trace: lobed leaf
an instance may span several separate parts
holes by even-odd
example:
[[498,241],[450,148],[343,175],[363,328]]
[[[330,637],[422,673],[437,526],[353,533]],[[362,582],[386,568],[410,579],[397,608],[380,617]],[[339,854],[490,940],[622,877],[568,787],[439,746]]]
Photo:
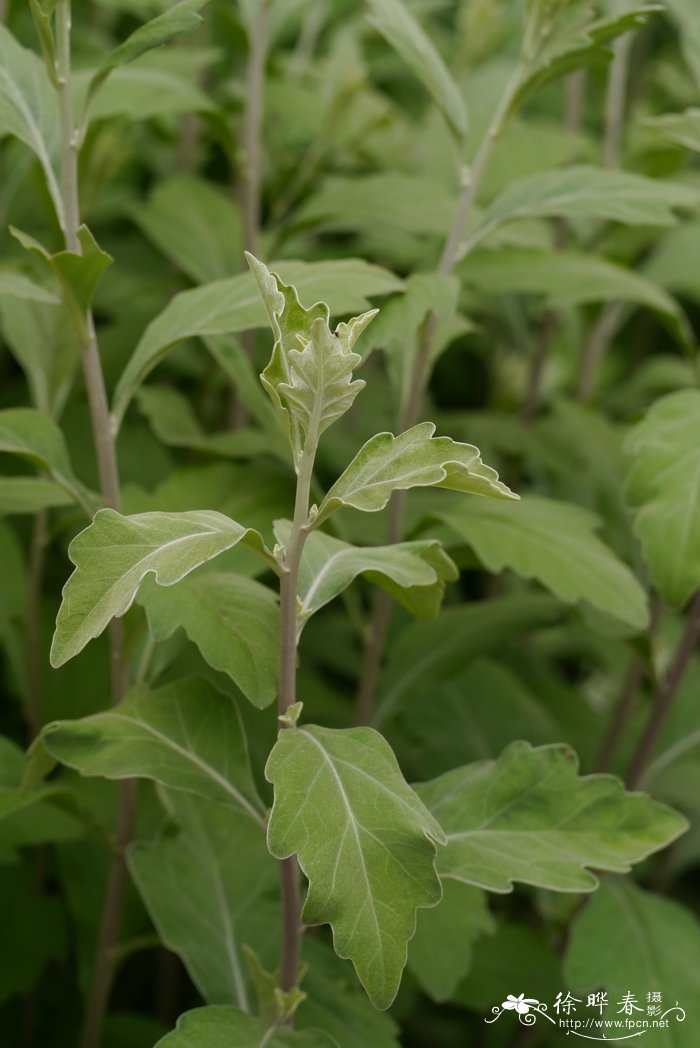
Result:
[[156,1048],[234,1048],[263,1048],[319,1048],[340,1048],[336,1041],[326,1033],[312,1030],[296,1031],[288,1027],[271,1026],[267,1023],[235,1008],[211,1006],[187,1012],[180,1016],[175,1030],[157,1042]]
[[123,615],[131,606],[144,579],[151,572],[160,586],[171,586],[201,564],[240,543],[265,557],[273,568],[277,564],[266,549],[260,534],[215,511],[197,511],[178,513],[147,513],[125,516],[109,508],[97,512],[92,524],[71,542],[68,553],[76,568],[64,587],[51,650],[51,664],[57,668],[80,652],[90,640],[98,636],[113,618]]
[[435,869],[436,843],[442,843],[443,831],[404,781],[391,748],[379,734],[368,728],[333,730],[312,725],[282,731],[269,757],[265,772],[276,792],[268,827],[268,845],[272,854],[281,859],[296,853],[310,886],[301,918],[308,924],[331,923],[338,956],[351,959],[368,994],[377,1008],[387,1008],[395,997],[406,960],[407,944],[415,929],[416,909],[438,903],[441,892]]
[[381,433],[371,438],[361,449],[324,498],[314,519],[315,527],[342,506],[365,511],[379,511],[385,507],[394,491],[422,486],[433,486],[499,498],[518,499],[507,486],[498,480],[497,472],[482,462],[477,448],[471,445],[458,443],[447,437],[434,438],[435,424],[425,421],[396,437],[389,433]]
[[498,572],[508,567],[524,578],[535,578],[567,604],[582,600],[640,632],[647,626],[649,619],[647,594],[632,572],[594,532],[600,523],[596,517],[578,506],[535,496],[527,496],[515,506],[507,501],[479,500],[465,511],[463,504],[435,515],[473,548],[478,558],[490,572]]
[[626,793],[621,781],[610,775],[578,776],[577,756],[567,746],[555,745],[533,748],[526,742],[513,742],[496,761],[484,761],[453,770],[417,788],[417,793],[446,830],[447,845],[438,858],[439,875],[497,892],[509,892],[517,881],[557,891],[575,892],[595,890],[599,882],[592,869],[621,873],[675,839],[688,828],[684,817],[641,793]]

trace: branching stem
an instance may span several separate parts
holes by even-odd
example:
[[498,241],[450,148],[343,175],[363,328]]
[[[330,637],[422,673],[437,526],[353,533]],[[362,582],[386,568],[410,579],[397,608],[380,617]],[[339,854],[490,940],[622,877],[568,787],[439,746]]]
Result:
[[[438,275],[449,276],[469,250],[464,240],[472,215],[477,195],[494,147],[503,132],[524,73],[524,66],[520,62],[509,80],[478,149],[471,169],[465,172],[462,188],[437,268]],[[379,591],[376,597],[363,655],[356,697],[354,718],[356,724],[368,724],[372,719],[377,685],[392,617],[392,599],[385,591]],[[430,312],[420,329],[409,389],[400,413],[399,428],[402,432],[417,423],[428,382],[439,320],[435,313]],[[391,500],[386,537],[387,544],[393,544],[401,540],[405,506],[405,492],[396,492]]]

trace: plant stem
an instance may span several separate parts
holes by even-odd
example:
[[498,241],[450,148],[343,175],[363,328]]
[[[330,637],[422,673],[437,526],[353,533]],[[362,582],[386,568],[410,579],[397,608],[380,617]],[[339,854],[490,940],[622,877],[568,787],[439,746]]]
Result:
[[[268,0],[258,0],[251,26],[245,80],[245,100],[242,132],[241,183],[240,190],[243,221],[243,240],[245,250],[256,256],[259,252],[263,148],[264,80],[268,46]],[[228,409],[229,425],[234,431],[245,427],[249,421],[249,413],[236,388],[232,386]],[[241,334],[240,339],[245,355],[250,362],[253,357],[255,332],[246,331]]]
[[[305,526],[308,520],[310,492],[316,448],[315,443],[307,441],[298,469],[294,516],[282,569],[280,588],[280,643],[278,705],[278,713],[281,718],[296,701],[296,667],[298,638],[297,621],[297,599],[299,568],[308,532]],[[286,992],[297,984],[300,958],[302,928],[301,923],[300,878],[298,861],[292,856],[278,862],[282,911],[282,945],[280,971],[280,988]],[[285,730],[288,726],[280,719],[280,727]]]
[[[504,130],[514,98],[521,82],[524,67],[519,63],[507,84],[476,154],[471,170],[465,173],[461,191],[437,268],[438,274],[448,276],[453,272],[457,264],[468,252],[463,243],[472,215],[478,192],[495,144]],[[376,596],[370,625],[367,632],[355,701],[354,720],[356,724],[368,724],[372,718],[376,689],[392,615],[392,598],[384,591],[379,591]],[[431,311],[421,326],[408,393],[400,414],[399,429],[403,431],[417,424],[428,381],[439,317]],[[405,492],[396,492],[391,500],[386,538],[387,545],[401,541],[406,497]]]
[[43,694],[41,664],[41,601],[47,541],[48,511],[42,510],[36,515],[33,526],[29,559],[26,627],[27,689],[27,722],[32,738],[38,735],[43,725]]
[[[98,1048],[115,969],[114,950],[121,930],[127,876],[124,851],[132,835],[136,792],[135,783],[126,780],[119,786],[116,836],[102,913],[95,960],[80,1039],[80,1048]],[[79,135],[74,120],[71,79],[71,0],[59,0],[56,10],[56,76],[61,138],[61,189],[63,205],[63,229],[66,250],[81,254],[78,170]],[[120,486],[114,434],[111,425],[108,403],[92,312],[88,311],[86,319],[87,338],[81,348],[81,359],[87,395],[102,498],[105,505],[116,509],[120,508]],[[128,689],[128,668],[122,658],[124,628],[120,619],[110,625],[110,671],[112,704],[118,704]]]
[[700,590],[694,597],[689,609],[684,630],[668,669],[657,687],[650,715],[631,762],[626,781],[628,788],[633,789],[637,788],[644,774],[659,736],[700,639]]
[[[605,166],[610,169],[619,167],[626,100],[632,33],[615,40],[613,58],[608,75],[605,108],[605,120],[603,156]],[[620,303],[608,302],[600,311],[593,327],[582,348],[576,396],[581,401],[587,401],[592,394],[601,364],[609,345],[619,326],[624,310]]]

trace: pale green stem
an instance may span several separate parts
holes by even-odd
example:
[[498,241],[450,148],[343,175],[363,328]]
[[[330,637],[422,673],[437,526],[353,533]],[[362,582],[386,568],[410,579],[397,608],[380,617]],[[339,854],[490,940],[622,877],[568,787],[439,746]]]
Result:
[[[316,448],[316,440],[307,440],[298,469],[294,516],[282,567],[280,587],[280,639],[278,713],[281,718],[296,701],[296,670],[298,635],[297,624],[298,580],[300,563],[308,532],[306,528],[309,514],[309,502]],[[301,924],[300,875],[297,859],[293,857],[279,861],[280,887],[282,906],[282,943],[280,973],[280,985],[283,992],[291,989],[297,984],[299,968],[302,930]],[[281,719],[280,726],[284,729],[285,723]]]
[[[494,146],[505,128],[513,102],[522,81],[524,66],[520,62],[508,82],[477,152],[471,169],[465,173],[462,189],[438,265],[437,272],[442,275],[451,275],[458,263],[471,249],[464,241],[481,183],[487,168]],[[355,704],[354,723],[367,724],[372,719],[376,690],[392,616],[392,598],[384,590],[376,595],[372,618],[364,651]],[[431,311],[422,325],[407,397],[402,407],[399,428],[404,431],[417,423],[427,386],[439,318]],[[390,507],[386,539],[386,544],[396,544],[402,536],[406,493],[396,492]]]
[[[79,1048],[99,1048],[115,967],[114,952],[121,930],[127,878],[124,851],[132,835],[135,807],[136,789],[134,781],[120,782],[116,836],[101,920],[94,966],[88,993]],[[63,228],[66,250],[81,254],[78,172],[79,136],[75,125],[71,80],[71,0],[59,0],[56,10],[56,88],[59,107],[61,154],[61,185],[63,208]],[[114,434],[111,427],[107,397],[92,313],[87,314],[87,338],[81,348],[82,365],[87,394],[103,504],[116,509],[120,508],[120,488]],[[128,669],[122,659],[123,627],[121,620],[115,620],[110,627],[110,659],[112,702],[118,704],[128,689]]]

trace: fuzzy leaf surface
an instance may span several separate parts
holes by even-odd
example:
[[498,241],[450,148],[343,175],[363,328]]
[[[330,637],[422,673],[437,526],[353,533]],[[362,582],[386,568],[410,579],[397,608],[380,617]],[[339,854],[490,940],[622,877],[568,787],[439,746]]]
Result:
[[235,809],[262,826],[264,809],[253,784],[244,732],[236,705],[204,679],[192,677],[183,679],[153,691],[140,687],[133,689],[118,708],[76,720],[54,722],[46,727],[36,748],[36,759],[41,760],[40,746],[56,761],[60,761],[84,775],[118,779],[137,777],[147,778],[173,789],[187,791]]
[[265,546],[260,534],[215,511],[195,511],[188,513],[147,513],[125,516],[109,508],[97,512],[92,524],[75,538],[69,546],[69,555],[76,568],[63,589],[63,601],[59,610],[51,652],[51,665],[58,667],[74,656],[103,631],[112,618],[122,616],[131,606],[142,582],[150,572],[160,586],[173,585],[198,566],[240,543],[265,556]]
[[672,1012],[666,1020],[668,1026],[659,1026],[653,1033],[659,1048],[694,1048],[697,1035],[692,1028],[689,1006],[700,991],[700,927],[695,913],[677,902],[641,889],[627,880],[608,877],[573,923],[564,964],[565,981],[576,991],[591,992],[600,988],[606,989],[610,1002],[617,1001],[634,986],[653,988],[663,993],[661,1014],[678,1003],[688,1013],[685,1022]]
[[658,400],[651,408],[644,419],[634,427],[628,438],[627,449],[634,459],[625,487],[626,500],[636,511],[635,526],[652,579],[666,601],[674,607],[681,607],[700,585],[700,446],[698,442],[698,427],[700,423],[700,392],[689,389],[672,393]]
[[267,587],[253,580],[231,572],[203,572],[182,580],[168,590],[149,579],[144,585],[137,599],[146,609],[150,629],[157,642],[163,642],[181,627],[198,648],[203,657],[214,669],[226,673],[255,707],[264,708],[274,700],[277,690],[277,668],[279,637],[279,615],[276,595]]
[[435,870],[436,843],[444,841],[442,829],[405,782],[391,748],[381,736],[369,728],[334,730],[311,725],[281,732],[264,772],[275,789],[275,799],[268,826],[268,846],[277,859],[297,854],[301,867],[310,882],[302,918],[307,924],[331,923],[338,955],[352,960],[361,982],[377,1008],[387,1008],[394,999],[406,961],[407,944],[414,932],[417,908],[436,904],[442,892]]
[[439,874],[496,892],[510,892],[515,881],[563,892],[594,891],[599,882],[592,869],[621,873],[669,843],[688,828],[683,816],[641,793],[626,793],[620,780],[610,775],[578,776],[578,759],[569,747],[556,745],[533,748],[526,742],[516,742],[507,747],[498,760],[480,762],[450,771],[416,790],[446,831],[447,845],[438,858]]
[[319,302],[307,310],[300,304],[296,289],[283,283],[279,277],[248,253],[247,259],[269,317],[275,340],[271,358],[261,376],[262,383],[289,433],[294,452],[297,459],[309,439],[316,444],[321,434],[351,407],[355,398],[366,384],[360,380],[352,381],[352,373],[362,360],[352,349],[357,339],[377,312],[371,311],[339,325],[333,333],[329,326],[330,313],[327,305]]
[[[177,294],[146,329],[120,378],[114,396],[113,413],[118,423],[122,419],[127,406],[137,388],[147,375],[173,346],[187,338],[226,335],[265,326],[269,317],[258,291],[252,274],[246,273]],[[402,281],[387,270],[357,259],[345,259],[310,263],[291,261],[274,262],[271,267],[285,281],[309,299],[323,299],[333,313],[344,314],[370,307],[368,296],[383,295],[402,290]]]
[[645,629],[649,616],[647,596],[643,588],[631,571],[594,532],[600,523],[594,515],[575,505],[529,495],[516,504],[492,500],[477,500],[465,510],[463,504],[436,516],[473,548],[477,556],[489,571],[497,573],[508,567],[524,578],[535,578],[563,601],[572,603],[583,600],[637,630]]
[[[439,611],[446,580],[454,580],[458,574],[457,569],[436,540],[399,543],[392,546],[357,547],[317,531],[308,535],[300,565],[298,593],[300,602],[299,613],[301,625],[313,614],[336,597],[360,575],[386,589],[418,617],[431,618]],[[289,522],[277,521],[274,532],[280,544],[287,544],[290,528]]]
[[246,943],[260,951],[264,943],[274,943],[278,916],[274,895],[277,879],[276,865],[270,857],[260,827],[228,805],[212,804],[194,795],[173,792],[166,795],[167,806],[179,826],[175,836],[158,835],[153,841],[138,840],[129,848],[128,863],[140,893],[165,945],[180,955],[204,999],[211,1004],[234,1004],[248,1012],[252,1006],[251,989],[244,949]]
[[396,437],[390,433],[380,433],[368,440],[324,498],[314,522],[319,524],[339,508],[344,506],[370,512],[384,509],[394,491],[422,486],[432,486],[498,498],[517,499],[507,486],[498,480],[497,472],[482,462],[477,447],[457,442],[448,437],[434,437],[435,424],[424,421]]
[[286,1048],[339,1048],[337,1042],[325,1032],[311,1030],[297,1031],[284,1027],[271,1027],[266,1023],[235,1008],[210,1006],[184,1013],[179,1019],[175,1030],[159,1040],[155,1048],[234,1048]]

